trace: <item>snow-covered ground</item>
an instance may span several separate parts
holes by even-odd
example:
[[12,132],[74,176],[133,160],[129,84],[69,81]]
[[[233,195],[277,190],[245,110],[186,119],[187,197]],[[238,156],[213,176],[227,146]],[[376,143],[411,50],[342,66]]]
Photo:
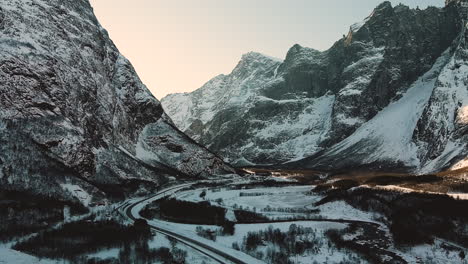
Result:
[[88,206],[90,203],[92,199],[92,196],[85,191],[81,186],[67,183],[68,184],[61,184],[61,186],[64,190],[68,191],[71,195],[79,200],[83,205]]
[[[342,201],[331,202],[317,207],[313,204],[324,197],[310,191],[315,186],[289,186],[291,187],[268,188],[233,190],[225,188],[201,189],[185,191],[175,194],[178,199],[197,202],[204,200],[199,196],[202,191],[206,191],[205,199],[219,206],[219,199],[223,199],[221,205],[228,208],[235,207],[253,210],[254,207],[258,213],[268,207],[318,209],[320,210],[319,216],[328,219],[335,219],[365,221],[380,224],[379,229],[383,231],[391,238],[388,228],[383,224],[375,220],[377,215],[359,210]],[[298,222],[292,222],[261,224],[236,224],[234,236],[218,236],[215,242],[227,247],[232,247],[233,243],[241,245],[248,232],[264,230],[271,226],[286,232],[292,223],[305,227],[311,227],[321,234],[328,229],[343,229],[348,225],[343,223],[327,222],[302,221]],[[441,242],[431,245],[426,244],[402,249],[391,247],[389,249],[405,259],[409,263],[415,263],[422,261],[421,263],[453,263],[454,258],[459,260],[459,250],[448,251],[441,247]],[[333,246],[329,247],[326,242],[318,254],[311,256],[298,256],[293,259],[299,263],[333,263],[337,263],[350,256],[349,252],[337,250]],[[175,229],[181,229],[194,233],[197,225],[177,224],[171,223]],[[387,189],[409,192],[413,190],[396,186],[386,186]],[[221,229],[216,226],[203,226],[203,228],[215,231]],[[468,197],[464,195],[452,193],[448,195],[463,199]],[[259,248],[260,251],[267,251],[268,245]]]
[[443,249],[442,246],[443,241],[439,240],[436,240],[433,245],[426,244],[408,248],[403,250],[402,255],[409,263],[425,263],[438,264],[457,263],[464,264],[468,263],[468,260],[462,260],[459,255],[460,251],[448,251]]
[[45,259],[40,259],[30,255],[17,251],[8,248],[0,247],[0,264],[57,264],[60,262],[51,260]]
[[[238,258],[253,264],[257,263],[262,264],[262,262],[241,252],[204,238],[198,236],[195,230],[198,225],[193,225],[173,223],[159,220],[147,221],[152,226],[162,230],[168,230],[184,237],[189,238],[199,243],[201,243],[207,246],[228,254],[231,256]],[[192,248],[196,248],[198,251],[205,252],[208,254],[212,254],[212,252],[201,247],[194,243],[188,242],[186,240],[186,243],[191,245]],[[132,214],[138,215],[139,209],[135,209],[137,210],[132,210]],[[213,226],[202,226],[205,228],[210,228],[214,229],[219,227]],[[217,256],[220,260],[227,261],[221,257]]]
[[87,256],[89,259],[94,258],[98,259],[103,260],[111,258],[115,258],[118,259],[120,251],[120,249],[118,248],[112,248],[108,249],[102,250],[101,251],[91,254],[90,254]]
[[[226,262],[230,262],[228,260],[224,260],[223,256],[219,255],[212,250],[207,250],[208,247],[217,251],[228,255],[235,258],[240,259],[248,263],[256,264],[260,264],[264,263],[246,254],[224,246],[207,239],[198,236],[195,231],[196,225],[179,224],[160,220],[151,220],[147,223],[154,228],[159,229],[158,233],[163,233],[167,235],[171,235],[170,232],[177,234],[179,238],[183,237],[184,243],[197,250],[205,253],[209,255],[214,255],[219,259]],[[169,188],[165,191],[161,191],[158,195],[156,195],[151,198],[138,203],[133,207],[131,209],[131,214],[136,218],[141,218],[139,212],[146,206],[154,201],[173,194],[186,187],[192,184],[184,184],[178,186]],[[125,211],[129,207],[124,206],[121,210]],[[214,226],[210,227],[214,229]],[[204,245],[205,247],[199,246]]]
[[[265,208],[268,206],[273,208],[280,207],[278,208],[292,207],[297,208],[309,205],[313,202],[318,201],[321,197],[307,195],[307,193],[311,191],[314,186],[293,186],[291,187],[265,188],[238,190],[220,189],[207,189],[205,200],[214,201],[221,199],[226,206],[232,207],[237,204],[238,207],[249,208],[253,209],[254,207],[260,210]],[[191,190],[178,193],[176,197],[181,200],[194,201],[194,202],[205,201],[199,195],[202,189],[195,191]],[[247,196],[241,196],[241,194],[245,194]],[[251,195],[259,195],[257,196],[249,196]]]
[[[292,224],[294,224],[307,228],[313,228],[318,236],[323,237],[323,241],[328,241],[324,234],[325,231],[332,229],[343,229],[347,227],[347,224],[324,222],[316,222],[304,221],[302,222],[289,222],[265,224],[240,224],[236,225],[235,235],[231,236],[218,236],[216,242],[228,247],[232,247],[233,243],[237,243],[238,245],[242,245],[244,237],[250,232],[264,231],[271,226],[274,229],[278,229],[282,232],[287,232]],[[306,254],[297,257],[297,264],[307,264],[315,262],[319,263],[338,263],[344,259],[351,253],[343,250],[339,250],[333,247],[329,247],[328,243],[324,243],[317,254],[310,255]],[[259,250],[265,254],[269,246],[272,247],[273,245],[259,247]],[[296,259],[296,257],[291,257],[291,260]],[[362,263],[366,263],[364,260]]]
[[[316,222],[308,221],[290,222],[259,224],[236,224],[235,229],[235,234],[231,236],[218,236],[215,242],[199,237],[196,233],[196,228],[200,226],[205,229],[209,229],[215,231],[220,229],[220,226],[206,225],[195,225],[174,223],[159,221],[149,221],[150,224],[162,226],[179,234],[184,234],[194,239],[225,250],[233,254],[237,252],[237,255],[245,257],[245,254],[232,248],[234,242],[241,245],[245,236],[250,232],[265,230],[271,226],[275,229],[279,229],[283,232],[287,232],[291,224],[295,224],[299,226],[313,228],[319,236],[323,237],[324,241],[329,241],[323,234],[326,230],[335,229],[343,229],[348,225],[346,224],[331,222]],[[345,250],[339,250],[330,245],[326,242],[317,254],[297,256],[297,264],[308,264],[316,261],[319,263],[338,263],[350,255],[357,256]],[[158,241],[153,242],[153,246],[157,245],[159,247],[164,246],[169,248],[170,242],[166,239],[161,240],[161,235],[158,235]],[[195,259],[194,262],[187,263],[199,263],[198,260],[202,260],[199,255],[191,255],[190,248],[185,249],[178,245],[179,247],[190,252],[188,259]],[[259,250],[264,253],[269,247],[260,247]],[[360,263],[368,263],[364,261]]]
[[456,199],[464,200],[468,200],[468,193],[464,193],[450,192],[446,193],[438,192],[434,192],[417,190],[405,187],[398,186],[396,185],[376,186],[371,187],[371,186],[366,185],[362,185],[361,188],[370,188],[386,190],[390,191],[394,191],[404,193],[423,193],[427,194],[446,195]]
[[[4,247],[0,247],[0,264],[58,264],[71,263],[70,261],[64,260],[38,259],[39,258],[8,248]],[[195,264],[201,264],[203,263],[208,264],[217,263],[210,258],[181,243],[176,243],[177,248],[187,252],[186,263]],[[104,260],[113,258],[117,259],[119,258],[120,248],[110,248],[85,256],[89,259],[94,259]],[[156,235],[149,243],[148,245],[150,249],[157,249],[163,247],[169,248],[173,247],[167,237],[162,235]]]
[[358,129],[352,135],[330,149],[323,155],[337,154],[358,147],[355,152],[350,152],[367,163],[383,160],[397,160],[409,165],[419,166],[420,162],[417,158],[417,147],[412,140],[413,134],[418,121],[423,113],[424,108],[429,100],[437,80],[437,74],[446,63],[449,58],[449,53],[445,52],[438,60],[430,71],[416,81],[401,98],[401,99],[390,104],[369,121]]
[[[234,207],[248,209],[256,208],[257,212],[268,213],[272,212],[262,212],[265,208],[319,209],[320,213],[316,215],[326,219],[367,221],[377,223],[372,213],[368,213],[354,208],[343,201],[330,202],[317,207],[313,204],[322,199],[321,195],[311,192],[315,186],[295,186],[232,190],[228,188],[208,188],[177,192],[191,184],[186,184],[172,189],[162,196],[172,195],[182,200],[195,201],[204,201],[200,196],[201,191],[206,191],[206,199],[216,205],[222,198],[222,205],[229,208]],[[317,252],[289,257],[298,264],[321,263],[339,263],[353,257],[353,261],[361,257],[345,249],[337,249],[332,243],[328,243],[328,239],[323,232],[332,229],[342,230],[347,227],[347,223],[320,221],[300,221],[262,224],[236,224],[234,235],[218,235],[215,241],[208,240],[197,235],[196,227],[217,231],[222,229],[218,226],[181,224],[157,220],[151,220],[149,224],[184,236],[245,260],[249,263],[263,263],[233,248],[234,243],[241,247],[248,232],[266,231],[270,226],[274,229],[278,229],[282,232],[287,232],[292,224],[306,228],[312,228],[315,234],[323,243]],[[442,247],[442,241],[437,239],[435,245],[423,245],[401,249],[392,247],[387,249],[396,253],[410,263],[416,263],[420,261],[424,263],[453,263],[454,260],[461,261],[458,250],[448,251]],[[204,263],[208,264],[215,263],[215,261],[199,251],[194,249],[197,245],[186,244],[178,242],[174,244],[165,234],[157,233],[149,243],[151,249],[166,247],[170,249],[174,246],[187,252],[187,263],[200,264]],[[0,248],[0,263],[27,263],[50,264],[59,262],[53,260],[41,259],[6,248]],[[103,260],[110,258],[118,258],[120,248],[112,248],[88,255],[89,258],[95,258]],[[253,254],[258,251],[260,255],[266,256],[268,250],[275,250],[277,246],[269,242],[259,246]],[[141,203],[133,208],[132,214],[136,215],[144,206],[161,196],[156,197]],[[143,198],[135,198],[121,204],[123,211],[128,205],[136,203]],[[389,236],[388,228],[379,222],[385,233]],[[349,240],[357,234],[347,234],[345,239]],[[231,217],[236,218],[230,209]],[[368,263],[362,259],[360,263]],[[455,196],[460,194],[451,194]],[[199,248],[203,252],[203,248]]]
[[[202,254],[199,252],[181,243],[177,243],[174,245],[178,248],[187,252],[186,263],[195,264],[203,264],[203,263],[207,264],[218,263],[213,260],[207,256]],[[169,248],[169,250],[172,246],[170,241],[166,236],[159,234],[157,234],[149,244],[150,249],[155,249],[163,247]]]
[[[373,215],[356,209],[344,202],[340,201],[328,203],[320,206],[313,205],[325,197],[321,195],[310,191],[316,186],[309,185],[307,186],[296,186],[252,189],[232,190],[223,188],[206,189],[205,200],[209,201],[213,204],[223,206],[229,208],[240,208],[253,211],[254,210],[259,213],[264,213],[268,216],[285,217],[290,217],[292,214],[287,212],[295,211],[293,215],[304,216],[309,214],[306,212],[316,209],[321,211],[317,214],[309,215],[315,217],[319,216],[328,219],[334,219],[357,220],[373,222]],[[200,189],[196,190],[190,190],[178,193],[175,196],[180,200],[199,202],[204,200],[200,197],[200,193],[205,189]]]

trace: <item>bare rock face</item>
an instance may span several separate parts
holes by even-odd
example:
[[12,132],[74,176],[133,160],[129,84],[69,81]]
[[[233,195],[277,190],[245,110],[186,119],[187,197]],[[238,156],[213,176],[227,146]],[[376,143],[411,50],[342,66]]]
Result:
[[[170,95],[162,99],[162,104],[176,124],[194,138],[237,165],[258,164],[287,164],[291,166],[324,169],[336,169],[365,166],[386,169],[398,168],[405,170],[430,171],[446,168],[466,155],[466,126],[465,121],[466,95],[465,47],[460,41],[465,38],[460,5],[449,5],[444,8],[411,9],[403,5],[393,6],[388,2],[383,2],[364,21],[351,26],[349,33],[324,52],[296,45],[291,48],[282,63],[261,55],[254,58],[244,57],[231,75],[218,77],[193,93]],[[237,72],[248,72],[239,76]]]
[[200,178],[233,171],[222,160],[187,137],[175,127],[162,109],[161,105],[141,82],[130,62],[121,55],[95,17],[92,8],[87,0],[5,0],[0,3],[0,181],[2,188],[27,190],[65,197],[71,195],[61,186],[66,183],[85,186],[89,192],[103,195],[107,194],[124,195],[144,187],[155,186],[168,180],[166,176]]

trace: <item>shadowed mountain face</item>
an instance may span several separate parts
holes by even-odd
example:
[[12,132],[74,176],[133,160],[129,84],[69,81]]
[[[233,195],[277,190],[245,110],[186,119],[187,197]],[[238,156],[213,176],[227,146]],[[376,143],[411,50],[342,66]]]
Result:
[[222,160],[186,136],[176,128],[164,112],[161,105],[141,82],[130,62],[121,55],[95,17],[92,8],[87,0],[5,0],[0,2],[0,182],[2,188],[28,190],[65,197],[70,195],[60,186],[66,183],[83,186],[89,193],[120,193],[134,191],[147,185],[157,185],[168,180],[166,175],[199,178],[233,171]]
[[466,120],[468,100],[466,84],[468,75],[464,29],[459,6],[453,3],[444,8],[431,7],[425,10],[414,10],[402,5],[394,7],[387,1],[380,5],[363,22],[352,25],[348,34],[339,40],[328,50],[323,52],[295,45],[289,51],[283,62],[255,53],[246,54],[231,74],[218,76],[199,89],[191,93],[170,95],[162,99],[162,104],[177,126],[201,143],[238,165],[295,163],[291,166],[324,169],[335,169],[364,166],[392,169],[396,167],[408,170],[427,171],[438,170],[454,164],[467,155],[466,142],[467,124]]

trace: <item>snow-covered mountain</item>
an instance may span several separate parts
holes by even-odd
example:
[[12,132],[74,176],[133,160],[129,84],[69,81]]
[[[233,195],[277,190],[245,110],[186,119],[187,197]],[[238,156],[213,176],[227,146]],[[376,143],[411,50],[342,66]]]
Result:
[[231,74],[218,76],[199,89],[191,93],[170,95],[162,99],[163,106],[177,126],[198,141],[238,165],[287,163],[295,167],[334,169],[364,166],[392,169],[396,168],[421,171],[435,171],[452,166],[467,156],[468,128],[467,116],[468,102],[467,88],[468,80],[466,33],[462,18],[462,8],[455,1],[444,8],[411,9],[403,5],[393,6],[388,1],[381,4],[363,21],[351,26],[349,33],[337,42],[328,50],[322,52],[296,45],[291,48],[283,62],[255,53],[246,54]]
[[6,189],[27,190],[64,197],[70,196],[70,187],[95,194],[113,194],[117,195],[166,182],[168,176],[199,178],[233,171],[222,160],[178,130],[163,111],[160,103],[141,82],[130,62],[122,56],[99,23],[88,0],[1,0],[0,5],[0,185]]

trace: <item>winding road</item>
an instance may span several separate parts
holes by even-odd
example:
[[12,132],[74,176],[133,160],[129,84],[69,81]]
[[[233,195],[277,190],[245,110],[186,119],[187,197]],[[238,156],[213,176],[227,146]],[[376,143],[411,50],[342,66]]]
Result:
[[[176,233],[167,222],[157,220],[148,221],[148,225],[158,233],[162,234],[177,240],[178,241],[209,257],[213,260],[219,263],[251,264],[259,264],[263,262],[246,254],[214,243],[214,242],[201,238],[193,238],[193,234],[188,233],[184,234],[183,230],[179,230]],[[193,185],[190,183],[188,184],[183,184],[171,187],[160,191],[152,196],[138,200],[125,203],[119,209],[126,217],[132,221],[142,218],[139,213],[143,208],[147,204],[171,195],[180,190]]]
[[[197,236],[194,231],[185,230],[172,223],[156,219],[154,220],[147,220],[150,227],[156,232],[172,238],[210,258],[215,262],[220,263],[250,264],[265,263],[242,252],[224,246],[203,238]],[[129,200],[117,208],[125,217],[132,221],[143,218],[140,216],[140,212],[147,204],[164,198],[174,194],[183,189],[192,186],[193,182],[170,187],[160,191],[155,194],[148,197],[135,200]],[[386,230],[380,223],[359,220],[339,219],[305,219],[296,221],[333,222],[348,224],[369,225],[379,229]],[[368,245],[373,250],[379,250],[385,255],[393,259],[398,263],[408,263],[403,256],[389,248],[385,247],[376,246]],[[270,221],[266,223],[281,222],[297,222],[293,220],[280,220],[276,221]]]

